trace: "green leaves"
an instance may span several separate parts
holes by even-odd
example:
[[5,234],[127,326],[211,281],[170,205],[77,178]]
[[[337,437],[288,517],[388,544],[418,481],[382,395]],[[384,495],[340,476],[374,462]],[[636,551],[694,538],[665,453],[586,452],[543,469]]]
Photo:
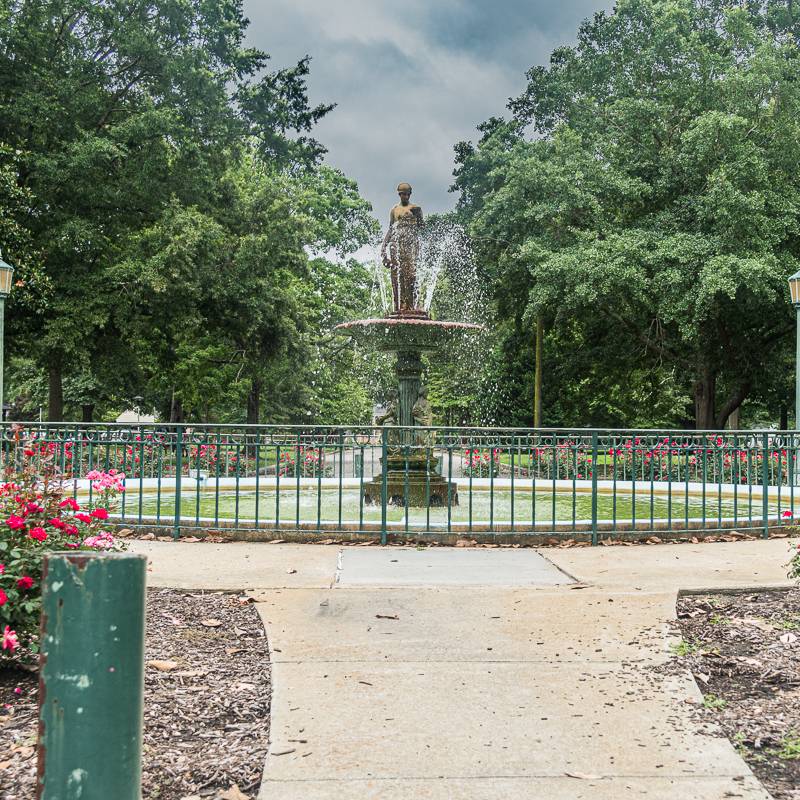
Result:
[[[800,66],[788,21],[766,6],[683,0],[624,0],[611,15],[599,14],[582,26],[577,46],[554,52],[549,68],[531,69],[527,91],[510,105],[513,121],[490,121],[477,148],[460,144],[456,187],[461,193],[461,213],[481,245],[483,275],[496,284],[500,313],[529,328],[539,313],[556,311],[558,320],[575,315],[604,314],[644,348],[640,365],[668,362],[680,368],[684,385],[716,380],[718,416],[696,412],[700,427],[723,427],[731,407],[726,398],[772,392],[793,322],[785,281],[799,255],[800,166],[786,155],[796,150],[800,134]],[[543,136],[527,142],[521,133],[530,124]]]

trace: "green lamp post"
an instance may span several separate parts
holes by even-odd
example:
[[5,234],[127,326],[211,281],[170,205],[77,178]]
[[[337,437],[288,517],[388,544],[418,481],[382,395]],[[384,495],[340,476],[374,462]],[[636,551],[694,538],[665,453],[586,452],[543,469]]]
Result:
[[4,346],[4,308],[6,298],[10,295],[12,283],[13,269],[9,264],[3,261],[0,254],[0,409],[2,409],[4,394],[4,386],[3,382],[4,374],[4,360],[3,356]]
[[795,307],[797,314],[797,333],[796,356],[796,381],[795,404],[795,429],[800,431],[800,270],[788,278],[790,289],[792,302]]

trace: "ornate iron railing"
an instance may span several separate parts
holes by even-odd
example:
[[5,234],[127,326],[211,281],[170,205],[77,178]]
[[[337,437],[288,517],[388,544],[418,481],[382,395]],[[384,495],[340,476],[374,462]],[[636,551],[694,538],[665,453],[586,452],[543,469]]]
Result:
[[[125,475],[126,490],[117,509],[119,524],[170,528],[177,537],[182,529],[211,529],[274,533],[276,538],[295,533],[379,535],[384,543],[391,534],[488,534],[493,536],[544,533],[557,537],[581,536],[595,543],[605,535],[744,531],[762,536],[795,511],[800,480],[800,432],[761,431],[703,432],[640,430],[449,428],[379,428],[367,426],[286,426],[38,423],[2,424],[3,460],[8,464],[21,440],[40,458],[50,458],[73,480],[75,496],[92,492],[88,472],[116,470]],[[393,471],[387,480],[381,467],[388,460]],[[417,479],[415,494],[410,479]]]

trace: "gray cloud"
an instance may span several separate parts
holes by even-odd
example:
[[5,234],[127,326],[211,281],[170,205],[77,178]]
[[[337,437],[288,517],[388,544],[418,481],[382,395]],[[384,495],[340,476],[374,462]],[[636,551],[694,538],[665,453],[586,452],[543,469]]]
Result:
[[494,4],[472,0],[406,0],[402,3],[389,3],[384,0],[245,0],[245,12],[251,21],[247,42],[271,54],[272,68],[289,67],[307,54],[312,57],[309,91],[311,103],[334,102],[338,105],[317,127],[314,134],[329,150],[325,161],[358,182],[362,195],[371,201],[376,215],[383,223],[396,199],[395,186],[402,180],[414,186],[414,198],[428,213],[452,210],[456,197],[446,191],[452,182],[453,146],[460,140],[476,140],[475,126],[492,116],[504,115],[508,98],[520,94],[526,86],[524,71],[534,65],[547,63],[553,48],[574,42],[580,22],[603,7],[602,0],[575,0],[562,4],[536,0],[495,0]]

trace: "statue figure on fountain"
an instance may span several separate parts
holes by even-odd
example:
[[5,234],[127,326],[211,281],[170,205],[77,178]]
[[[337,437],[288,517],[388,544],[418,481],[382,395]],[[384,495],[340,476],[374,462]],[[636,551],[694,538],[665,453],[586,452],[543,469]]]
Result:
[[[431,404],[428,399],[429,389],[426,387],[422,387],[417,400],[412,409],[412,414],[415,426],[428,427],[432,427],[434,422]],[[415,434],[415,445],[419,447],[431,446],[434,442],[434,432],[420,431]]]
[[[376,417],[375,424],[379,426],[386,426],[395,427],[400,423],[399,398],[397,390],[390,390],[388,394],[389,402],[385,413]],[[389,454],[393,454],[399,450],[400,441],[398,432],[390,429],[387,433],[387,443],[390,447]]]
[[400,183],[397,189],[400,201],[390,212],[389,227],[381,249],[381,256],[384,266],[390,270],[393,298],[393,311],[391,316],[428,318],[428,316],[419,303],[419,290],[416,277],[416,267],[419,254],[419,229],[423,226],[424,221],[421,207],[410,202],[412,190],[408,183]]

